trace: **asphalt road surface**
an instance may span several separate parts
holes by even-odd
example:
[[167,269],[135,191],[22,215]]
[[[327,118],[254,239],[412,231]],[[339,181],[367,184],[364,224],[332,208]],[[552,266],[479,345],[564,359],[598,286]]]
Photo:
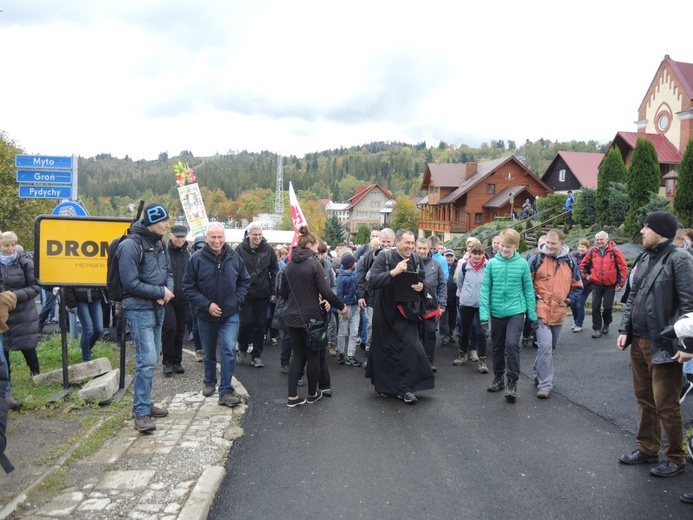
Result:
[[[339,366],[330,358],[333,397],[292,409],[286,408],[287,376],[280,371],[278,347],[265,346],[265,368],[238,366],[236,373],[251,394],[251,405],[242,423],[246,434],[235,444],[227,464],[228,473],[209,515],[210,519],[458,519],[575,519],[596,518],[640,519],[693,518],[693,506],[679,502],[680,492],[693,490],[693,471],[668,479],[652,477],[648,466],[625,466],[617,462],[617,455],[632,451],[638,411],[632,395],[628,354],[615,349],[616,331],[601,339],[590,339],[590,316],[581,335],[571,333],[572,318],[568,318],[556,354],[555,388],[549,400],[537,400],[530,375],[535,352],[530,346],[521,350],[522,373],[516,404],[506,403],[502,394],[485,391],[493,376],[478,374],[475,362],[454,368],[455,347],[437,348],[435,364],[438,368],[435,390],[420,393],[418,405],[410,406],[397,399],[377,398],[362,368]],[[693,418],[692,402],[685,402],[684,419]]]

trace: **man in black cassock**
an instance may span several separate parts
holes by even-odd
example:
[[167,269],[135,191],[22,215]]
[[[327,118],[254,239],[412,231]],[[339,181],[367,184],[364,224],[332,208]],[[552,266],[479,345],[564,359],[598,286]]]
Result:
[[[399,230],[396,235],[394,249],[380,251],[369,272],[368,286],[374,291],[373,335],[366,372],[366,377],[370,378],[379,397],[397,396],[409,404],[415,404],[417,399],[414,393],[421,390],[432,389],[434,385],[434,376],[419,336],[419,317],[407,312],[403,312],[397,307],[406,308],[406,304],[395,300],[395,281],[398,276],[407,271],[417,273],[423,268],[422,260],[414,253],[415,239],[413,232],[406,230]],[[420,281],[410,286],[413,290],[420,293],[423,289],[423,285]]]

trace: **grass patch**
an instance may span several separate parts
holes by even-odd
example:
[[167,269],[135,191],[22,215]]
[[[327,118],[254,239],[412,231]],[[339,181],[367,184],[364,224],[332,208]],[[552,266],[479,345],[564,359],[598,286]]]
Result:
[[[12,371],[11,377],[12,395],[20,399],[25,410],[39,410],[53,408],[68,403],[74,407],[81,408],[88,405],[78,397],[75,391],[66,396],[60,405],[49,405],[48,400],[62,389],[62,383],[56,383],[35,385],[31,379],[30,371],[27,366],[22,353],[18,351],[10,351]],[[62,347],[60,334],[55,334],[50,336],[36,347],[42,373],[49,372],[53,370],[62,369]],[[120,359],[120,350],[118,345],[108,342],[98,341],[92,351],[92,358],[107,357],[114,368],[119,367]],[[78,364],[82,362],[81,351],[78,339],[68,341],[68,365]],[[87,381],[72,386],[76,389],[81,388]],[[126,370],[132,370],[134,366],[126,367]]]
[[[79,460],[87,457],[98,451],[102,446],[106,440],[113,437],[123,426],[123,423],[130,412],[129,402],[125,408],[125,406],[118,410],[113,416],[109,418],[94,432],[86,439],[80,445],[71,455],[67,461],[67,464],[71,464]],[[75,438],[80,438],[95,423],[97,418],[94,420],[79,433]]]
[[28,494],[27,501],[31,503],[42,503],[49,498],[57,495],[66,487],[68,480],[68,471],[63,469],[58,469],[49,475],[35,488]]

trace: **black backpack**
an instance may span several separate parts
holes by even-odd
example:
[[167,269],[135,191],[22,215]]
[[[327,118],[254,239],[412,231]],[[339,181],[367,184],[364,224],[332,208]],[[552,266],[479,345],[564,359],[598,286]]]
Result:
[[140,251],[139,263],[141,263],[144,257],[144,249],[142,239],[140,235],[127,233],[118,238],[113,239],[108,248],[107,269],[107,288],[109,301],[120,302],[125,298],[125,291],[122,285],[119,268],[118,247],[124,240],[131,239],[138,243]]

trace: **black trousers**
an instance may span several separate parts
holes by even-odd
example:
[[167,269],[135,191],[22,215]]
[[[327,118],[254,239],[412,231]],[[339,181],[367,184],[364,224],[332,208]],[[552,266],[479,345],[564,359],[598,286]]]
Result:
[[612,321],[612,312],[615,295],[615,286],[605,286],[594,284],[592,286],[592,326],[593,330],[599,330],[610,325]]
[[240,311],[240,327],[238,343],[240,351],[247,352],[249,344],[253,343],[252,359],[256,359],[262,356],[264,341],[264,334],[266,326],[269,298],[257,300],[246,300],[242,305]]
[[163,365],[182,364],[182,357],[183,341],[185,333],[186,325],[190,310],[190,306],[187,302],[180,304],[173,303],[175,299],[165,304],[165,312],[161,338],[162,342]]

